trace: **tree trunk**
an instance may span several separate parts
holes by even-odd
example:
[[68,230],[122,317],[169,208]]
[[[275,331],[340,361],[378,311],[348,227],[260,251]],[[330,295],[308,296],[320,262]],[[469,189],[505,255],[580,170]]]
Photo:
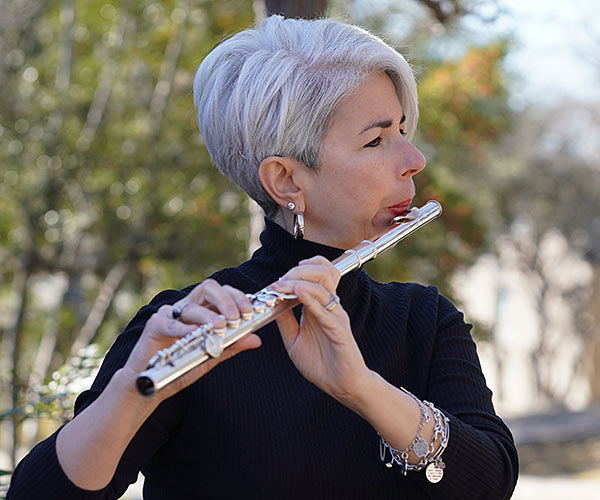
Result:
[[[28,283],[33,270],[34,254],[29,251],[22,255],[20,268],[15,273],[13,283],[13,292],[17,299],[15,310],[12,323],[4,332],[2,339],[2,348],[1,353],[2,379],[8,382],[7,386],[2,388],[2,409],[14,408],[18,405],[21,381],[18,372],[19,346],[27,300]],[[2,436],[5,441],[4,449],[8,449],[12,468],[16,463],[17,439],[17,430],[18,422],[17,415],[13,415],[6,423],[2,423]]]
[[327,7],[327,0],[309,0],[305,1],[289,0],[265,0],[266,11],[268,15],[279,14],[289,18],[300,18],[311,19],[321,17],[325,15]]
[[180,54],[183,46],[185,29],[184,25],[178,24],[173,34],[170,38],[167,44],[161,65],[158,79],[150,102],[149,119],[152,129],[152,141],[156,140],[159,133],[166,109],[168,99],[171,93]]
[[74,9],[74,0],[62,0],[60,18],[62,22],[60,36],[60,41],[59,62],[57,68],[55,79],[55,87],[58,93],[63,96],[67,93],[70,84],[72,60],[72,31],[74,23],[75,14]]
[[588,348],[589,358],[588,362],[589,370],[590,396],[591,402],[600,402],[600,262],[593,263],[593,272],[592,295],[590,306],[591,324],[591,338]]
[[78,351],[90,343],[95,336],[102,322],[105,318],[111,305],[115,295],[128,269],[128,264],[119,261],[108,273],[102,285],[90,312],[75,341],[72,346],[69,357],[76,355]]
[[[35,356],[27,383],[27,389],[38,387],[43,383],[51,364],[57,341],[60,325],[59,315],[63,304],[68,285],[66,284],[56,293],[61,294],[53,311],[48,311],[48,319],[44,327],[44,331]],[[24,421],[20,429],[20,440],[17,452],[21,454],[21,450],[27,452],[32,449],[36,442],[39,426],[39,418],[29,419]]]
[[121,49],[125,35],[128,22],[127,14],[124,11],[115,30],[117,35],[116,39],[119,41],[112,50],[114,53],[107,53],[106,59],[103,63],[99,81],[82,130],[77,140],[77,147],[82,151],[86,151],[90,148],[103,117],[115,82],[115,78],[118,69],[117,52]]

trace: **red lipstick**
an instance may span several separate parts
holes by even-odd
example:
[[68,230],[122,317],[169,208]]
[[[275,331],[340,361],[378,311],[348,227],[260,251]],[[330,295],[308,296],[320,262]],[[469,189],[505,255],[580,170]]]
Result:
[[410,206],[412,202],[412,198],[409,199],[401,202],[393,206],[387,208],[392,212],[393,216],[397,216],[404,215],[410,208]]

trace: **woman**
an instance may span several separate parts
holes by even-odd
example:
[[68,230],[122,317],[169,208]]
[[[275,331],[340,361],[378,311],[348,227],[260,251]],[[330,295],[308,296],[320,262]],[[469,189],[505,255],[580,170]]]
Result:
[[[16,470],[8,498],[117,498],[142,470],[146,477],[144,492],[146,499],[219,498],[509,498],[517,478],[517,456],[510,432],[495,414],[467,325],[458,311],[434,289],[411,284],[373,282],[362,269],[341,277],[329,261],[346,249],[388,227],[394,217],[409,210],[414,194],[413,176],[426,166],[422,154],[409,142],[418,121],[415,79],[406,61],[382,41],[358,28],[329,20],[288,20],[275,16],[219,44],[200,65],[193,87],[201,132],[215,165],[262,206],[267,216],[261,247],[249,261],[181,291],[165,290],[139,312],[112,346],[91,389],[77,398],[75,418],[32,451]],[[303,306],[229,347],[219,359],[207,362],[148,399],[138,395],[134,381],[153,354],[207,321],[221,327],[252,309],[245,292],[254,292],[272,283],[276,291],[296,294]],[[249,349],[255,349],[222,364],[223,360]]]

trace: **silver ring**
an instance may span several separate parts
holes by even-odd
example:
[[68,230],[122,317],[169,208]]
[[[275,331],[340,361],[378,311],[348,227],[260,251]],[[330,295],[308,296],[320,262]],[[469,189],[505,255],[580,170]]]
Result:
[[173,307],[172,314],[173,319],[181,321],[181,316],[184,309],[188,304],[189,303],[183,303],[185,304],[180,304]]
[[329,303],[324,306],[324,307],[327,311],[331,311],[332,310],[340,303],[340,299],[337,295],[330,292],[331,299]]

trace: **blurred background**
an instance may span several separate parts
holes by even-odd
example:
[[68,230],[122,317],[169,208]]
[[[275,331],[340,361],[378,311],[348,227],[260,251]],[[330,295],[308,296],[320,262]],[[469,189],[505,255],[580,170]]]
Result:
[[[600,486],[600,30],[600,3],[590,0],[563,2],[503,0],[318,0],[308,2],[231,0],[112,1],[106,0],[0,1],[0,499],[17,461],[70,416],[75,395],[89,385],[103,354],[137,309],[163,288],[180,288],[199,281],[217,269],[242,262],[254,246],[263,221],[259,209],[212,167],[195,122],[191,91],[194,70],[208,51],[226,35],[241,30],[268,12],[307,17],[325,13],[376,32],[406,55],[418,77],[421,117],[415,142],[427,157],[428,167],[417,178],[418,203],[435,198],[444,205],[444,216],[368,266],[375,279],[416,281],[437,286],[460,306],[474,330],[484,371],[495,396],[496,407],[514,431],[520,451],[522,476],[513,499],[596,497]],[[140,498],[134,487],[126,498]]]

